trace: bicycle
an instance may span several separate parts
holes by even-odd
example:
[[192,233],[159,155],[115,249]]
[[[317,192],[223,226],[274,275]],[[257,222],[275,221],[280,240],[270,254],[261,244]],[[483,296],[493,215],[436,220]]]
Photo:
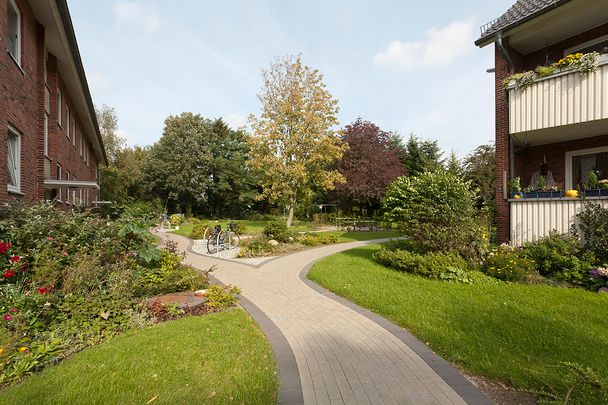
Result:
[[236,227],[236,223],[230,221],[228,224],[228,229],[224,230],[221,229],[221,225],[216,225],[211,231],[207,240],[207,249],[210,254],[214,254],[221,250],[227,250],[238,247],[240,243],[240,236],[235,231]]

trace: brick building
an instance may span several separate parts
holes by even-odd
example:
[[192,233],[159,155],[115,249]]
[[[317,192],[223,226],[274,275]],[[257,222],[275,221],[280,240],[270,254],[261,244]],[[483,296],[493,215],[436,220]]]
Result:
[[19,199],[29,201],[54,200],[59,207],[66,208],[75,205],[92,205],[99,197],[98,168],[108,163],[105,153],[66,0],[0,0],[0,44],[3,49],[0,56],[0,161],[3,168],[0,172],[0,201]]
[[[481,47],[494,43],[495,53],[496,152],[497,162],[496,188],[498,213],[497,226],[497,238],[499,242],[511,241],[518,244],[546,235],[553,230],[566,234],[583,205],[581,198],[567,198],[564,190],[579,189],[587,198],[608,207],[608,190],[589,190],[589,174],[593,171],[600,180],[608,177],[608,0],[518,0],[510,9],[497,19],[481,27],[481,37],[474,43]],[[573,53],[589,54],[598,51],[597,70],[583,74],[577,66],[553,69],[550,65]],[[539,66],[550,67],[538,74],[527,73],[534,80],[524,85],[511,81],[505,86],[505,79],[512,74],[532,71]],[[511,181],[518,177],[523,189],[521,193],[514,193]]]

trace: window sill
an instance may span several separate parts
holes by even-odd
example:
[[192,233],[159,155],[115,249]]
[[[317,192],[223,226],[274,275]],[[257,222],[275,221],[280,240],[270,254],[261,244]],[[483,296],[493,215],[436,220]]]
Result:
[[12,53],[8,51],[8,48],[7,50],[7,54],[8,54],[10,58],[15,64],[19,69],[24,76],[27,76],[27,74],[23,68],[22,68],[20,64],[12,54]]
[[20,191],[20,190],[9,187],[7,187],[7,190],[9,194],[17,195],[22,196],[26,195]]

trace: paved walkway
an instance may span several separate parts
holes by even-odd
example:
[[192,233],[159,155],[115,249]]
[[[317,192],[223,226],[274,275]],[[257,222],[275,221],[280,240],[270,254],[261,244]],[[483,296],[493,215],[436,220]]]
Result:
[[[278,362],[281,387],[280,401],[286,403],[326,404],[440,404],[491,403],[452,367],[435,355],[426,347],[402,329],[385,320],[341,299],[304,280],[306,269],[317,259],[372,242],[356,242],[321,247],[281,257],[257,267],[201,256],[189,250],[189,239],[168,233],[167,237],[177,242],[180,249],[188,251],[185,262],[197,268],[206,269],[216,264],[215,276],[221,283],[238,285],[244,297],[275,324],[262,326],[266,333],[273,328],[287,344],[277,344],[278,339],[269,336]],[[294,356],[297,366],[290,371],[280,365]]]

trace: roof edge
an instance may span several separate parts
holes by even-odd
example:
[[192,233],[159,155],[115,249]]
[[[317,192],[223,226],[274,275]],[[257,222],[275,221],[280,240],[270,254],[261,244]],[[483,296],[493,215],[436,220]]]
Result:
[[102,136],[100,132],[94,105],[85,72],[78,46],[74,28],[67,3],[67,0],[56,0],[56,2],[61,19],[69,44],[70,48],[82,86],[91,116],[95,129],[97,139],[101,148],[104,166],[108,166],[108,160]]
[[473,43],[477,46],[482,47],[490,43],[494,42],[496,37],[498,33],[507,33],[514,28],[534,19],[571,1],[572,0],[561,0],[557,2],[544,8],[502,28],[502,29],[496,31],[492,31],[487,34],[483,34]]

